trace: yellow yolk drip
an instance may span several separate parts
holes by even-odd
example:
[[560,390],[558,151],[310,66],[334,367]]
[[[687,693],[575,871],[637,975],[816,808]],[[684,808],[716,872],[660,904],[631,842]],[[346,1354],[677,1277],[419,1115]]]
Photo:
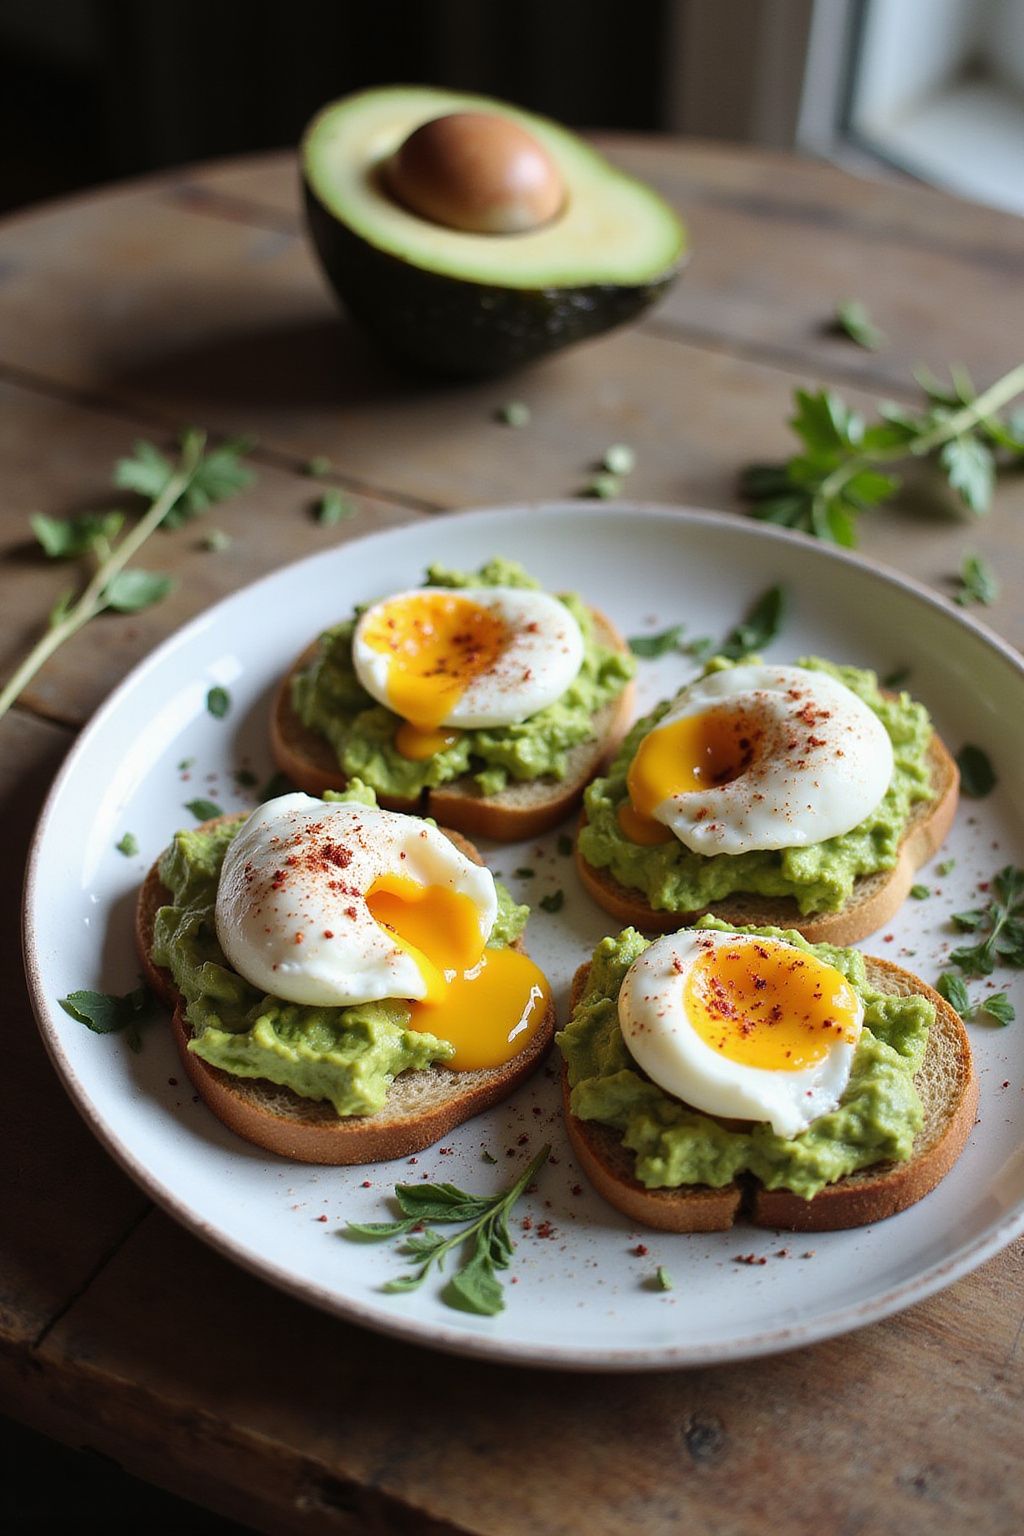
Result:
[[361,634],[367,646],[389,656],[387,689],[389,706],[420,733],[433,731],[443,723],[473,678],[493,668],[509,641],[505,623],[492,611],[455,592],[428,592],[410,595],[382,605]]
[[642,740],[626,774],[629,799],[619,808],[618,821],[623,834],[635,843],[652,844],[669,841],[673,833],[654,818],[655,809],[672,795],[715,788],[738,777],[750,765],[756,741],[748,720],[743,715],[721,708],[680,719],[666,726],[655,728]]
[[768,1070],[797,1071],[821,1061],[838,1042],[855,1043],[858,1036],[858,1000],[851,986],[839,971],[810,955],[766,942],[708,949],[694,964],[684,987],[684,1006],[692,1028],[706,1044],[733,1062]]
[[408,759],[419,761],[433,756],[456,742],[460,733],[452,728],[422,729],[405,719],[398,728],[394,737],[394,743],[400,754]]
[[373,918],[391,933],[396,943],[413,957],[428,988],[425,999],[412,1002],[411,1028],[432,1033],[456,1046],[456,1055],[446,1064],[457,1071],[501,1066],[525,1048],[543,1021],[551,999],[547,980],[528,957],[510,948],[485,950],[476,908],[468,896],[439,887],[425,886],[404,877],[387,875],[376,879],[365,900]]

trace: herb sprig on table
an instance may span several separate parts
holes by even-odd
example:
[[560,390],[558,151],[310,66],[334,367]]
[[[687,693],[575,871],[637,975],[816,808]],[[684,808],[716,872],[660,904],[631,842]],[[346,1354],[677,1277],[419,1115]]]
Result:
[[249,442],[237,439],[207,450],[205,433],[191,428],[182,434],[178,458],[174,462],[149,442],[136,442],[132,456],[120,460],[115,467],[114,484],[142,495],[150,503],[137,522],[126,531],[127,515],[120,511],[92,512],[65,520],[37,514],[29,522],[45,554],[52,559],[92,559],[94,570],[81,591],[69,590],[60,597],[49,615],[49,627],[0,691],[0,714],[2,718],[50,656],[90,620],[107,609],[132,614],[153,605],[168,594],[174,584],[169,576],[127,565],[156,528],[175,528],[248,485],[255,476],[243,460]]
[[702,661],[714,654],[736,660],[760,650],[776,637],[784,621],[788,600],[785,588],[774,585],[758,597],[747,611],[744,617],[719,643],[705,636],[688,641],[685,637],[685,625],[677,623],[658,633],[629,637],[628,644],[632,653],[642,659],[654,659],[674,651],[680,651]]
[[892,499],[902,482],[888,467],[901,461],[926,460],[935,467],[968,510],[979,515],[989,510],[997,471],[1006,465],[1024,462],[1024,412],[1005,418],[1000,414],[1024,389],[1023,363],[978,395],[966,371],[953,367],[949,386],[922,372],[916,376],[925,398],[917,412],[888,401],[878,405],[879,420],[868,423],[831,390],[795,391],[795,412],[789,423],[802,446],[796,454],[782,463],[749,465],[741,474],[740,491],[751,503],[751,515],[848,547],[856,545],[859,514]]
[[[402,1294],[418,1288],[435,1267],[440,1271],[448,1254],[467,1244],[468,1256],[461,1268],[449,1278],[440,1298],[454,1308],[488,1316],[498,1315],[504,1308],[503,1288],[496,1272],[508,1267],[514,1248],[507,1221],[515,1204],[549,1158],[552,1147],[547,1143],[511,1187],[493,1196],[472,1195],[449,1183],[397,1184],[394,1196],[403,1214],[399,1220],[385,1223],[348,1223],[342,1235],[361,1241],[379,1241],[400,1235],[404,1238],[400,1251],[418,1261],[415,1269],[384,1284],[383,1291]],[[432,1228],[461,1222],[465,1224],[447,1238]]]

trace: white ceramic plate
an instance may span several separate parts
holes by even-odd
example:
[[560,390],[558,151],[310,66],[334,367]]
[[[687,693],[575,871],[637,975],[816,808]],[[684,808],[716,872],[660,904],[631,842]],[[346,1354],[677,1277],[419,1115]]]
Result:
[[[677,1236],[638,1232],[583,1185],[562,1133],[553,1069],[413,1162],[352,1169],[311,1169],[267,1156],[233,1137],[190,1093],[167,1030],[151,1028],[138,1055],[119,1037],[96,1037],[61,1011],[56,999],[79,987],[125,992],[137,979],[130,929],[136,886],[177,827],[192,822],[183,802],[202,795],[231,810],[253,804],[254,790],[237,788],[232,769],[269,775],[265,720],[278,674],[318,631],[364,600],[416,583],[431,560],[468,568],[496,553],[519,559],[548,586],[578,589],[632,635],[683,620],[690,635],[723,636],[766,585],[783,580],[792,598],[787,624],[768,654],[779,660],[814,652],[880,669],[910,666],[913,685],[954,750],[967,740],[987,748],[1007,790],[962,806],[945,858],[957,858],[952,875],[922,874],[936,894],[907,904],[889,928],[863,946],[935,979],[953,937],[947,915],[977,901],[976,886],[1007,862],[1024,863],[1024,831],[1008,788],[1024,755],[1024,668],[1014,652],[922,587],[799,537],[710,514],[631,505],[572,505],[511,508],[428,520],[326,551],[235,594],[174,635],[126,680],[83,733],[56,781],[40,823],[29,866],[25,920],[27,968],[42,1035],[69,1093],[99,1138],[156,1202],[230,1258],[320,1307],[372,1327],[457,1352],[564,1368],[650,1368],[733,1360],[807,1343],[875,1320],[928,1295],[984,1261],[1024,1228],[1024,1025],[970,1029],[981,1080],[981,1115],[965,1154],[945,1182],[920,1205],[875,1227],[806,1239],[741,1227],[727,1234]],[[555,1144],[553,1160],[515,1215],[519,1240],[503,1315],[490,1320],[446,1308],[433,1281],[412,1295],[383,1295],[379,1285],[404,1267],[392,1244],[360,1246],[338,1235],[344,1220],[386,1220],[394,1181],[437,1176],[481,1192],[504,1185],[546,1139]],[[564,1007],[571,972],[613,923],[585,898],[553,834],[538,844],[484,850],[518,896],[532,901],[557,888],[567,897],[557,917],[535,909],[527,939]],[[640,703],[645,706],[683,681],[693,666],[675,655],[640,665]],[[229,689],[232,705],[224,721],[210,717],[204,699],[214,683]],[[125,830],[138,836],[140,855],[128,859],[114,849]],[[655,1289],[656,1267],[668,1270],[674,1289]]]

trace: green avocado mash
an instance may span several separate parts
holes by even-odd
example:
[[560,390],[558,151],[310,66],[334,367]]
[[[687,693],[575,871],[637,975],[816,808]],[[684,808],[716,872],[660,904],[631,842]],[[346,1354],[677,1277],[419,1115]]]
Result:
[[[229,967],[217,939],[213,918],[219,874],[227,846],[240,829],[241,820],[206,829],[179,831],[160,862],[160,877],[174,899],[156,914],[153,961],[169,969],[186,1003],[185,1011],[193,1032],[188,1048],[207,1062],[237,1076],[271,1080],[306,1098],[330,1100],[339,1116],[370,1114],[382,1108],[390,1083],[399,1073],[450,1059],[455,1050],[448,1042],[409,1028],[410,1010],[403,1000],[387,1000],[340,1008],[297,1005],[262,993]],[[489,943],[494,949],[512,943],[524,929],[530,909],[515,904],[502,884],[496,883],[498,914]],[[375,795],[357,782],[341,794],[330,794],[324,798],[375,804]]]
[[[303,724],[325,737],[335,750],[341,771],[370,785],[380,794],[412,798],[422,791],[471,773],[482,795],[498,794],[510,780],[531,780],[543,776],[564,779],[569,751],[593,737],[593,718],[617,695],[636,670],[631,656],[598,643],[588,609],[575,594],[560,597],[579,624],[586,644],[580,673],[559,700],[518,725],[463,730],[453,745],[420,762],[405,758],[393,744],[400,717],[371,698],[359,683],[352,663],[351,642],[358,615],[323,633],[314,660],[292,680],[292,703]],[[427,585],[453,588],[476,586],[539,587],[520,565],[500,558],[488,562],[477,572],[460,572],[433,565],[427,571]]]
[[893,742],[894,774],[885,796],[869,817],[848,832],[818,844],[789,849],[705,856],[692,852],[676,839],[650,847],[633,843],[620,830],[616,812],[627,799],[626,772],[641,740],[668,711],[672,701],[665,701],[630,730],[606,777],[595,779],[585,793],[587,821],[579,836],[580,853],[594,868],[607,869],[622,885],[643,891],[652,909],[683,913],[704,911],[734,892],[794,898],[801,914],[838,910],[848,902],[856,879],[893,867],[912,805],[933,796],[927,753],[932,730],[927,710],[904,693],[894,698],[883,695],[873,672],[809,657],[797,665],[834,676],[863,700],[879,717]]
[[721,1187],[745,1171],[757,1176],[768,1189],[786,1188],[809,1200],[825,1186],[854,1171],[882,1161],[906,1161],[924,1116],[913,1078],[923,1060],[935,1008],[924,997],[884,995],[867,981],[863,956],[855,950],[808,944],[797,932],[770,928],[733,930],[711,917],[696,926],[777,937],[816,955],[845,975],[865,1003],[864,1023],[848,1084],[839,1105],[789,1141],[775,1134],[766,1122],[735,1131],[679,1101],[642,1075],[628,1051],[618,1022],[617,998],[625,973],[650,942],[632,928],[602,941],[595,950],[586,989],[565,1030],[556,1036],[568,1067],[572,1111],[579,1119],[599,1122],[621,1132],[624,1145],[635,1153],[635,1177],[648,1188],[673,1188],[691,1184]]

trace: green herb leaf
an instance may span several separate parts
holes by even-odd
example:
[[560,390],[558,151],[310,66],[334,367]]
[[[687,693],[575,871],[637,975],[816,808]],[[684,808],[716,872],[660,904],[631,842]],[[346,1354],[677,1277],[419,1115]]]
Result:
[[552,914],[559,912],[564,905],[565,895],[561,888],[539,897],[539,906],[546,912]]
[[135,835],[127,831],[115,845],[116,850],[126,857],[134,857],[139,851],[139,844]]
[[471,1260],[452,1276],[445,1287],[442,1299],[450,1306],[479,1315],[494,1316],[504,1310],[503,1287],[494,1274],[493,1262],[486,1248],[478,1247]]
[[229,711],[231,701],[229,692],[221,686],[217,685],[210,688],[206,696],[206,708],[210,715],[217,719],[223,719]]
[[447,1222],[472,1220],[487,1211],[491,1204],[491,1198],[470,1195],[449,1183],[399,1184],[395,1186],[395,1197],[403,1214],[413,1217],[417,1221],[430,1221]]
[[635,469],[636,457],[634,450],[628,445],[621,443],[616,443],[607,448],[602,459],[602,468],[614,476],[627,476]]
[[989,758],[982,748],[966,743],[955,756],[961,777],[961,789],[969,798],[984,798],[994,789],[998,780]]
[[936,989],[961,1017],[966,1017],[971,1011],[971,1005],[967,988],[963,980],[953,972],[944,972],[939,978],[936,984]]
[[120,996],[88,990],[76,991],[58,1000],[60,1005],[71,1017],[84,1024],[93,1032],[103,1034],[136,1030],[159,1012],[156,1000],[144,982],[127,994]]
[[995,480],[995,460],[991,449],[974,435],[966,434],[945,443],[939,454],[939,462],[945,473],[952,488],[967,508],[978,515],[990,510]]
[[975,1002],[971,1002],[965,983],[953,973],[947,972],[941,975],[936,985],[936,989],[966,1022],[987,1016],[1003,1027],[1013,1022],[1016,1016],[1014,1007],[1005,992],[992,993]]
[[517,400],[512,400],[500,407],[496,413],[496,419],[504,425],[514,428],[521,428],[529,424],[531,417],[530,409],[524,402]]
[[787,603],[785,591],[781,586],[774,586],[766,591],[754,604],[743,621],[732,630],[719,648],[719,654],[730,659],[738,660],[753,652],[760,651],[776,637],[784,619]]
[[960,578],[961,585],[955,596],[956,603],[964,607],[972,602],[990,606],[998,595],[999,588],[997,579],[994,572],[982,556],[975,554],[966,554],[961,567]]
[[415,1217],[384,1223],[367,1223],[347,1222],[342,1235],[356,1240],[369,1241],[378,1241],[406,1233],[417,1223]]
[[214,528],[206,532],[202,541],[204,549],[209,552],[223,552],[231,546],[232,540],[229,534],[218,528]]
[[[242,461],[252,446],[248,439],[236,438],[207,450],[201,457],[187,486],[162,519],[164,529],[176,528],[216,503],[236,494],[251,484],[255,477],[253,471]],[[163,493],[177,466],[149,441],[141,440],[134,445],[133,455],[117,462],[114,475],[115,485],[135,491],[152,502]],[[182,434],[180,442],[183,451],[198,435],[191,429]]]
[[535,870],[530,867],[523,866],[514,870],[514,875],[518,878],[526,879],[533,878],[535,874]]
[[672,1279],[665,1267],[659,1266],[656,1271],[656,1281],[658,1288],[662,1291],[669,1291],[674,1288]]
[[838,303],[832,325],[833,330],[844,335],[866,350],[877,350],[886,345],[887,339],[884,333],[873,324],[866,306],[860,300],[848,299]]
[[995,894],[988,907],[954,914],[952,922],[962,931],[986,934],[980,943],[959,948],[950,952],[949,961],[969,976],[989,976],[998,962],[1016,968],[1024,968],[1024,870],[1007,865],[995,877],[991,883]]
[[557,842],[557,852],[562,856],[569,856],[572,854],[574,845],[572,836],[564,833],[559,835]]
[[589,497],[600,499],[615,499],[621,495],[623,487],[621,477],[604,471],[600,471],[594,474],[584,489],[583,494]]
[[29,518],[32,529],[47,556],[53,559],[72,559],[112,543],[124,524],[124,513],[117,511],[101,513],[86,513],[70,519],[55,519],[42,514],[34,514]]
[[106,605],[118,612],[127,613],[139,612],[160,601],[173,589],[174,581],[168,576],[133,567],[117,572],[104,590],[104,597]]
[[675,624],[655,634],[630,637],[627,642],[632,653],[643,659],[654,659],[679,648],[685,629],[684,624]]
[[303,471],[307,476],[318,478],[330,473],[332,469],[332,463],[329,457],[322,455],[316,455],[309,459],[305,465]]
[[482,1160],[486,1163],[494,1165],[498,1162],[497,1158],[491,1154],[489,1150],[485,1149],[482,1152]]
[[213,801],[200,797],[185,803],[185,809],[189,810],[199,823],[217,818],[224,814],[222,808]]
[[936,872],[939,876],[943,878],[948,876],[956,866],[956,858],[948,858],[937,865]]
[[314,510],[315,519],[321,526],[335,526],[344,520],[354,517],[357,509],[346,500],[340,490],[333,489],[328,491],[321,497]]
[[895,669],[882,678],[883,687],[893,690],[900,688],[909,678],[912,670],[906,665]]
[[911,897],[917,900],[921,900],[928,899],[931,895],[931,889],[925,884],[918,883],[911,886],[909,893]]
[[1016,1015],[1015,1010],[1006,993],[1000,992],[988,996],[978,1005],[978,1009],[995,1019],[999,1025],[1006,1026],[1015,1020]]

